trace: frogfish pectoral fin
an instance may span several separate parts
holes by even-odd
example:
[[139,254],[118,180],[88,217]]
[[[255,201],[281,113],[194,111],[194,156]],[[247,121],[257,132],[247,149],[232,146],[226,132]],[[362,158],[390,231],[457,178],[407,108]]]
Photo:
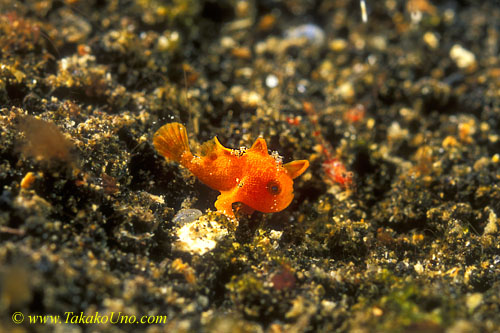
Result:
[[223,191],[218,197],[215,203],[215,208],[216,206],[217,211],[223,214],[232,219],[235,219],[235,217],[232,206],[233,203],[236,202],[234,194],[234,191]]

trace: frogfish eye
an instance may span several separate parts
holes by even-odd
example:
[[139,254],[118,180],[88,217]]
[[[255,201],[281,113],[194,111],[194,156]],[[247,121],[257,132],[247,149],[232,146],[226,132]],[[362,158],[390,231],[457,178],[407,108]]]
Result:
[[273,195],[276,195],[280,193],[281,191],[281,187],[279,183],[276,181],[272,180],[267,183],[266,188],[269,193]]

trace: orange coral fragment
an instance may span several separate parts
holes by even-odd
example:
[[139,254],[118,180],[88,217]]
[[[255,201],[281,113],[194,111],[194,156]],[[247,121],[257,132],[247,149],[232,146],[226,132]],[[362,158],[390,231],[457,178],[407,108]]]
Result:
[[28,172],[23,178],[21,181],[20,185],[22,189],[26,189],[30,188],[33,184],[36,178],[33,172]]

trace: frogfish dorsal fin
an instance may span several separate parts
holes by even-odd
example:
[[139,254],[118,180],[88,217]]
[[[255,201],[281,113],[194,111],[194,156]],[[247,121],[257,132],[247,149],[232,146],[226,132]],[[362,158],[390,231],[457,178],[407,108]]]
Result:
[[268,154],[268,151],[266,141],[262,138],[258,138],[254,143],[250,149],[250,150],[254,152],[258,152],[262,154]]
[[289,176],[293,179],[299,176],[307,169],[309,165],[309,161],[305,160],[297,160],[293,161],[283,165],[283,166],[286,170]]
[[223,146],[215,136],[213,139],[207,141],[201,145],[200,150],[200,154],[203,156],[218,155],[222,153],[231,153],[231,149],[229,149]]

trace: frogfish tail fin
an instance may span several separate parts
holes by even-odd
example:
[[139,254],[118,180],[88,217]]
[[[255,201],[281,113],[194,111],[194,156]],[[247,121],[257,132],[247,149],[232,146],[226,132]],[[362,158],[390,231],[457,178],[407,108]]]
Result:
[[183,156],[192,155],[189,146],[187,134],[185,126],[176,122],[164,125],[159,129],[158,129],[153,138],[153,144],[156,150],[167,159],[176,161],[182,164]]

